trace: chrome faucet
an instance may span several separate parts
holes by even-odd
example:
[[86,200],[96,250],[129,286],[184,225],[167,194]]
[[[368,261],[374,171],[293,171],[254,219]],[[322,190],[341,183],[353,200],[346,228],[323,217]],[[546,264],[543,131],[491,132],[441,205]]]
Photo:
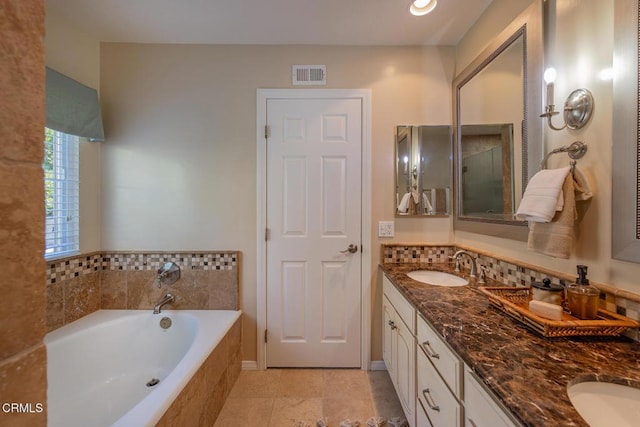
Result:
[[162,307],[167,304],[172,303],[175,299],[175,298],[171,293],[167,293],[154,307],[153,314],[160,314],[161,312]]
[[476,258],[475,258],[468,252],[464,250],[458,250],[452,257],[456,262],[456,272],[459,272],[459,257],[463,255],[465,255],[469,258],[471,266],[469,274],[469,277],[471,277],[475,278],[477,274],[477,269]]

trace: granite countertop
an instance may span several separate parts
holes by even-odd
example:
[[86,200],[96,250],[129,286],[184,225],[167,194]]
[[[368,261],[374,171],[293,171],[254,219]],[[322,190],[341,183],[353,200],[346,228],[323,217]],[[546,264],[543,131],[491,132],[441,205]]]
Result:
[[[407,277],[406,273],[414,270],[427,269],[453,272],[449,264],[406,264],[381,264],[381,269],[390,280],[429,322],[450,346],[523,425],[545,427],[589,426],[571,405],[567,393],[567,385],[582,378],[608,380],[630,379],[634,383],[640,382],[640,344],[625,337],[594,337],[544,338],[490,305],[486,296],[477,289],[478,285],[472,278],[468,287],[442,287],[423,284]],[[505,286],[489,279],[483,286]]]

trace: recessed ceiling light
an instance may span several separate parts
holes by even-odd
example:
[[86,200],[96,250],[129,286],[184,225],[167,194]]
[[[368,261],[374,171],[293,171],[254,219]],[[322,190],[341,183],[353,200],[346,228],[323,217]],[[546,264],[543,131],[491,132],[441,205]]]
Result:
[[435,8],[437,4],[437,0],[414,0],[410,5],[410,13],[415,16],[422,16],[427,14],[431,12]]

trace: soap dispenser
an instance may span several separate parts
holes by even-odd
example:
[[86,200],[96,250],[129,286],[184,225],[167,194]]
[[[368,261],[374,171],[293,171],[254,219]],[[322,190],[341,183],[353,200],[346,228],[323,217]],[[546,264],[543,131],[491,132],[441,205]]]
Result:
[[583,319],[595,319],[597,316],[600,291],[597,288],[589,284],[589,280],[586,278],[588,266],[578,264],[577,269],[578,276],[575,283],[567,286],[567,299],[569,312],[574,316]]

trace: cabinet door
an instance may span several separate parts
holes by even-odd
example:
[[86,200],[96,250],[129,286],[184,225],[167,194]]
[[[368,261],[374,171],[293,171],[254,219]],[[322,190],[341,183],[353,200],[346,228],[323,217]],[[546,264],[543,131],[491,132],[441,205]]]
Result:
[[411,426],[415,425],[415,339],[403,322],[397,322],[396,335],[395,344],[396,342],[395,352],[394,356],[396,360],[396,390],[408,421]]
[[395,372],[393,352],[393,342],[395,322],[394,310],[385,295],[383,297],[383,359],[387,368],[387,370],[393,382],[395,382]]
[[465,398],[465,427],[516,427],[517,424],[512,421],[488,393],[480,384],[468,367],[465,366],[464,378]]

